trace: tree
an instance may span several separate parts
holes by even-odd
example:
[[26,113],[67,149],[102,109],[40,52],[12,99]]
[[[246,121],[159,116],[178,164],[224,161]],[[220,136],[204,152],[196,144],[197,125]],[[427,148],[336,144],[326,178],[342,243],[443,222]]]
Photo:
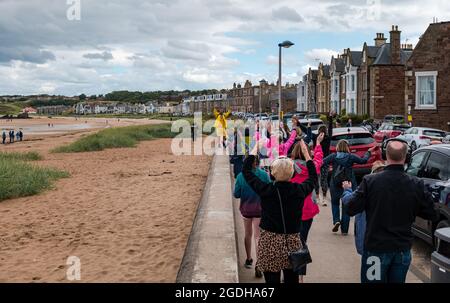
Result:
[[87,96],[85,94],[81,94],[80,96],[79,94],[79,99],[82,100],[86,100]]

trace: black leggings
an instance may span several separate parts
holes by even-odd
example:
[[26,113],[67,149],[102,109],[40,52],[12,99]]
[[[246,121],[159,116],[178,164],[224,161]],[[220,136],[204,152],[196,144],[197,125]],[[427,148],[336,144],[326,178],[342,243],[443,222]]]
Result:
[[[286,284],[298,284],[299,282],[299,276],[296,274],[290,269],[285,269],[283,270],[284,282]],[[281,272],[264,272],[264,276],[266,283],[273,284],[279,284],[281,283],[280,278],[281,280]]]

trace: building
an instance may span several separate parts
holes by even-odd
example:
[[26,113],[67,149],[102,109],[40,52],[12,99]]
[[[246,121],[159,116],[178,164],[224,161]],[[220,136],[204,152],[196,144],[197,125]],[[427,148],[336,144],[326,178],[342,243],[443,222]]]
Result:
[[345,58],[338,55],[337,58],[332,57],[331,61],[330,70],[330,108],[340,114],[341,108],[341,92],[340,94],[341,86],[341,77],[345,72]]
[[22,113],[33,114],[37,114],[37,110],[35,108],[31,107],[25,107],[22,111]]
[[450,131],[450,22],[432,23],[425,32],[406,63],[405,86],[405,114],[412,114],[412,124],[418,126],[430,127]]
[[307,79],[307,98],[308,108],[310,112],[317,112],[318,109],[317,104],[317,88],[318,70],[314,70],[310,68],[309,69]]
[[352,51],[348,48],[345,52],[345,56],[346,60],[345,65],[345,108],[347,114],[357,114],[358,112],[357,104],[358,94],[358,86],[357,84],[359,72],[362,60],[362,51]]
[[317,111],[320,113],[330,112],[330,65],[325,65],[322,63],[319,64],[318,72],[317,85],[318,89],[317,94],[318,94],[317,98],[318,102],[317,101],[318,106]]
[[228,95],[223,93],[218,93],[220,94],[207,95],[193,96],[185,97],[182,102],[186,104],[183,110],[187,112],[188,114],[192,114],[196,112],[201,112],[205,114],[212,114],[215,107],[216,108],[221,108],[225,109],[229,108],[229,104]]
[[386,43],[381,46],[373,63],[369,68],[370,105],[369,112],[371,117],[375,119],[382,119],[389,114],[396,114],[403,115],[405,112],[405,64],[412,53],[412,45],[401,45],[401,31],[398,30],[398,26],[392,26],[390,33],[390,43]]
[[357,103],[358,113],[364,115],[370,115],[370,68],[374,62],[377,58],[381,47],[385,44],[387,39],[384,37],[384,33],[377,33],[374,41],[374,45],[369,45],[366,43],[364,43],[362,57],[362,61],[360,69],[360,76],[358,79],[358,89],[360,92]]
[[56,106],[50,106],[38,107],[37,110],[37,114],[42,115],[60,115],[67,111],[71,109],[71,107],[70,106],[58,105]]
[[304,75],[298,85],[297,92],[297,111],[308,111],[308,106],[307,97],[308,93],[307,89],[308,89],[307,83],[308,79],[308,75]]
[[250,112],[254,112],[254,106],[255,88],[249,80],[247,80],[244,85],[233,83],[233,89],[231,89],[229,93],[231,98],[231,102],[230,105],[231,111],[236,112],[241,112],[245,113]]

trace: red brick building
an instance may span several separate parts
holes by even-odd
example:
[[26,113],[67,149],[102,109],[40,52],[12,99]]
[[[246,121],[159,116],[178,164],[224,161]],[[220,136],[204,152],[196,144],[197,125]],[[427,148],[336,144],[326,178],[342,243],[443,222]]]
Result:
[[383,119],[385,115],[392,114],[404,115],[405,111],[405,94],[404,96],[405,84],[404,76],[405,68],[405,64],[412,53],[412,45],[401,45],[401,33],[398,29],[398,26],[393,26],[390,35],[390,43],[386,43],[381,46],[379,50],[376,58],[369,69],[370,76],[369,80],[370,84],[370,106],[369,110],[371,118],[379,119]]
[[406,115],[410,107],[413,120],[412,123],[416,126],[431,127],[440,129],[450,131],[450,22],[439,23],[431,24],[423,35],[406,64],[405,84]]

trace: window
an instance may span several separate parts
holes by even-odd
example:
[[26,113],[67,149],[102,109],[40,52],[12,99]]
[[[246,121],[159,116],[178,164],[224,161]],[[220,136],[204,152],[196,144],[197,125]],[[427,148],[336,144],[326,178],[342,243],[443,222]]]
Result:
[[449,169],[450,163],[449,157],[433,152],[428,159],[424,173],[424,177],[427,178],[437,180],[446,181],[450,178],[450,173]]
[[305,95],[305,88],[306,87],[302,86],[302,97],[306,96]]
[[346,140],[348,141],[350,146],[365,145],[374,143],[375,141],[371,134],[367,133],[369,134],[347,134],[335,136],[332,137],[331,144],[332,146],[336,146],[339,141],[342,140]]
[[437,100],[436,99],[436,88],[437,72],[416,72],[416,109],[436,109]]
[[351,77],[351,86],[353,93],[355,90],[355,77],[353,74]]
[[338,80],[334,80],[335,90],[335,94],[337,94],[339,89],[339,87]]
[[428,136],[435,137],[439,137],[444,138],[446,134],[444,133],[446,132],[443,132],[435,130],[424,130],[423,133],[423,135]]
[[355,99],[351,99],[351,111],[352,113],[356,113],[355,104]]
[[427,153],[425,152],[421,152],[416,154],[412,157],[411,163],[407,169],[407,173],[414,176],[418,176],[420,174],[419,173],[423,167],[424,160]]

